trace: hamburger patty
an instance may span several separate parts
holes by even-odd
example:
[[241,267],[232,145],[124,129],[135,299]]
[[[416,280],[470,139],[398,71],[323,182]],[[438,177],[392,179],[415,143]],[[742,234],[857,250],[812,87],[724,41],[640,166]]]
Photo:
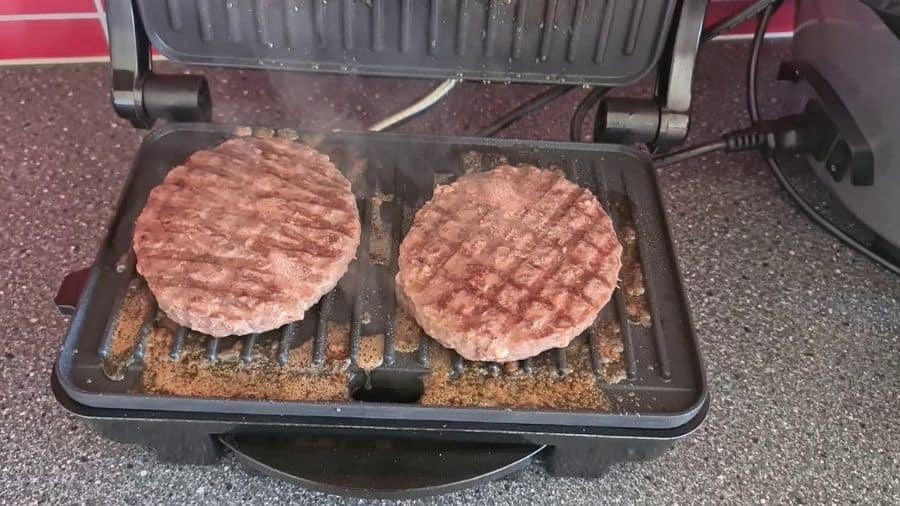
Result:
[[213,149],[195,152],[185,163],[172,169],[161,184],[153,189],[136,223],[133,243],[139,273],[144,276],[161,309],[174,321],[194,330],[217,337],[263,332],[303,318],[306,311],[337,284],[355,255],[360,238],[359,214],[349,181],[333,166],[328,157],[305,145],[281,139],[240,138],[226,141]]
[[401,298],[427,334],[468,360],[505,362],[529,358],[551,348],[568,346],[571,340],[590,326],[613,292],[621,265],[621,249],[611,221],[592,193],[570,182],[557,172],[504,165],[487,172],[468,175],[435,190],[434,197],[420,209],[400,247],[397,283]]

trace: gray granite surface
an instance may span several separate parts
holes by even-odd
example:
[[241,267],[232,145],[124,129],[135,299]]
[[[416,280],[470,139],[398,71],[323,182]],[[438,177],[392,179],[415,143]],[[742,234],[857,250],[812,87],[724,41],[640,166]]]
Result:
[[[619,465],[601,480],[552,478],[534,466],[515,479],[433,499],[439,504],[570,504],[831,503],[900,504],[900,281],[860,257],[814,226],[789,203],[757,154],[713,155],[660,171],[660,180],[709,377],[713,405],[705,424],[691,437],[657,461]],[[341,503],[343,499],[314,493],[269,478],[247,475],[229,455],[218,466],[198,467],[159,464],[150,450],[105,441],[57,405],[49,389],[49,374],[67,324],[53,306],[52,298],[65,272],[89,265],[142,135],[114,115],[109,105],[107,65],[0,68],[0,402],[0,504],[61,503],[116,504],[181,503]],[[388,114],[431,86],[426,82],[211,71],[217,122],[279,126],[358,128]],[[703,51],[697,83],[693,140],[708,139],[745,122],[743,80],[744,43],[716,43]],[[531,86],[464,84],[439,107],[404,127],[404,131],[469,134],[535,91]],[[550,139],[563,137],[580,90],[505,132],[507,136]],[[766,47],[764,81],[768,81],[788,45],[780,43]],[[777,109],[784,89],[765,86],[767,109]],[[646,84],[630,92],[647,92]]]

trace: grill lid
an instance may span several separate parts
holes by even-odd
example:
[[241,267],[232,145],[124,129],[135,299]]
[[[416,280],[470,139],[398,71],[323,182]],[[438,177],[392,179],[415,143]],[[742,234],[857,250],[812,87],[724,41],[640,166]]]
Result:
[[294,70],[422,78],[456,78],[503,81],[608,85],[617,85],[635,81],[649,71],[659,59],[676,0],[597,1],[577,0],[342,0],[338,1],[310,0],[137,0],[146,33],[154,46],[169,59],[183,63],[243,67],[276,70]]

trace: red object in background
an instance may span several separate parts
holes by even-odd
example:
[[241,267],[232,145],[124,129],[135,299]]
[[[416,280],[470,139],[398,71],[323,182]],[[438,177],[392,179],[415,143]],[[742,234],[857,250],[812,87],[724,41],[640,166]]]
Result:
[[108,44],[104,28],[105,16],[100,2],[93,0],[0,0],[0,61],[34,62],[92,58],[103,59],[108,57]]
[[[93,0],[0,0],[0,61],[16,60],[25,62],[74,58],[93,58],[102,59],[108,57],[108,46],[104,29],[103,1]],[[738,12],[749,4],[751,0],[713,0],[710,4],[706,21],[707,26],[714,24]],[[790,33],[793,29],[794,7],[793,1],[788,0],[772,19],[769,33]],[[731,34],[745,35],[752,34],[755,26],[755,21],[749,21],[736,28]]]
[[56,58],[89,57],[108,57],[108,47],[102,26],[97,19],[65,19],[63,20],[30,20],[0,21],[0,60],[30,60]]
[[[707,13],[705,23],[706,27],[714,25],[727,18],[739,12],[752,2],[745,0],[737,0],[717,1],[713,0],[710,4]],[[781,34],[792,33],[794,28],[795,6],[794,1],[788,0],[776,11],[771,20],[767,34]],[[756,23],[755,17],[738,26],[727,35],[736,35],[745,36],[754,34]]]
[[0,16],[31,14],[83,13],[96,13],[97,9],[94,0],[0,0]]

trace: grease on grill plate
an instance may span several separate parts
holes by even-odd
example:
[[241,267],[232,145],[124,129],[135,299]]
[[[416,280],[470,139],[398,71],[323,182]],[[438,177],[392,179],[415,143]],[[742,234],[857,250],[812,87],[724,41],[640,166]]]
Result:
[[[324,362],[320,365],[314,364],[315,340],[312,335],[290,348],[283,363],[279,363],[282,341],[275,332],[250,340],[246,337],[232,337],[215,340],[189,332],[162,315],[147,339],[141,387],[146,392],[187,397],[236,398],[320,402],[345,401],[349,399],[350,367],[350,325],[329,322],[323,349]],[[590,347],[585,336],[578,337],[566,350],[551,350],[522,363],[494,364],[463,362],[451,351],[430,340],[421,341],[421,330],[412,317],[398,305],[396,316],[394,347],[397,353],[416,353],[424,341],[430,372],[424,371],[424,394],[420,401],[422,405],[602,411],[611,410],[611,404],[600,388],[592,367]],[[120,310],[109,355],[123,361],[139,343],[142,323],[148,319],[147,310],[156,310],[145,284],[137,282],[132,284]],[[617,323],[600,320],[590,332],[595,333],[601,378],[613,383],[622,380],[622,344]],[[383,366],[385,343],[383,334],[361,336],[356,366],[364,372]],[[177,357],[172,354],[177,331],[182,333],[183,344]],[[210,342],[216,342],[212,355]]]
[[135,279],[130,283],[119,312],[119,317],[115,320],[114,327],[108,350],[107,360],[113,362],[126,362],[131,358],[140,340],[141,327],[147,312],[152,310],[152,297],[147,289],[141,288],[143,284],[140,279]]
[[366,371],[370,371],[382,365],[383,363],[385,342],[384,335],[378,334],[379,335],[362,336],[360,340],[360,345],[357,357],[357,366]]
[[309,339],[289,351],[284,365],[278,364],[279,340],[275,338],[253,344],[249,351],[249,361],[244,348],[249,338],[224,338],[218,340],[214,361],[210,357],[209,339],[191,335],[186,338],[180,355],[176,359],[170,355],[174,332],[170,325],[163,325],[153,330],[145,358],[145,370],[142,378],[144,391],[160,394],[190,397],[263,399],[270,400],[322,402],[345,401],[348,397],[348,383],[350,375],[348,368],[349,346],[347,342],[349,329],[346,325],[329,327],[324,365],[317,366],[313,363],[314,339]]
[[377,264],[384,265],[390,264],[392,251],[392,242],[390,234],[389,224],[386,224],[382,215],[382,203],[393,201],[393,195],[385,195],[380,190],[376,189],[374,196],[370,197],[372,204],[372,212],[370,218],[370,232],[368,250],[371,261]]
[[398,304],[395,316],[395,323],[394,348],[397,352],[404,353],[412,353],[418,350],[420,343],[421,329],[418,325],[413,317],[404,309],[402,304]]
[[210,363],[204,360],[196,350],[177,362],[169,360],[166,348],[169,341],[168,331],[160,329],[154,333],[154,343],[159,346],[151,346],[150,361],[144,375],[145,391],[163,394],[190,397],[263,399],[270,400],[298,400],[316,402],[339,401],[348,399],[347,384],[349,377],[346,369],[328,374],[320,374],[308,371],[306,367],[294,365],[279,366],[272,360],[264,358],[245,364],[222,362]]
[[624,345],[620,334],[621,330],[618,323],[614,322],[596,321],[594,331],[597,338],[597,351],[601,367],[600,374],[604,381],[610,384],[616,384],[626,379],[626,369],[624,361]]
[[623,247],[622,259],[623,267],[621,272],[622,288],[626,298],[629,319],[631,323],[647,327],[651,326],[651,316],[645,288],[636,231],[630,209],[625,205],[616,206],[621,218],[625,224],[620,230],[620,241]]
[[101,344],[100,354],[104,357],[101,367],[103,374],[112,381],[121,381],[125,377],[128,367],[144,354],[143,342],[152,327],[156,309],[155,300],[149,292],[141,279],[132,279],[118,309],[116,318],[112,321],[105,334],[108,339]]
[[531,360],[530,372],[523,371],[521,366],[511,363],[502,367],[483,363],[466,363],[458,373],[452,367],[451,352],[432,341],[432,372],[425,380],[425,391],[420,403],[426,405],[534,409],[608,411],[611,407],[609,400],[598,387],[597,379],[592,372],[588,347],[584,342],[574,343],[565,349],[566,362],[573,370],[561,374],[552,357],[558,350],[546,352]]

